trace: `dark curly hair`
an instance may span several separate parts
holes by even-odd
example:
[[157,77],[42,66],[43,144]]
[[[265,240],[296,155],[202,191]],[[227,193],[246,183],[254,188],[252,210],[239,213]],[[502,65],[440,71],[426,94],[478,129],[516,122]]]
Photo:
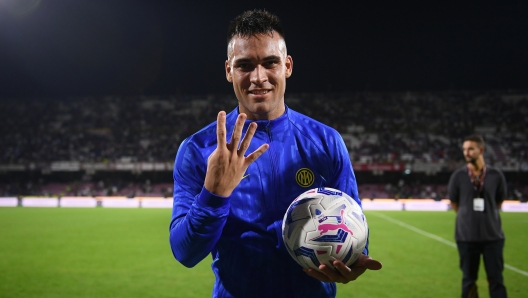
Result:
[[269,34],[271,37],[275,31],[284,39],[284,31],[279,19],[276,15],[272,14],[265,10],[260,10],[257,9],[253,10],[247,11],[238,16],[231,22],[228,30],[227,41],[228,44],[235,35],[248,38],[257,34]]

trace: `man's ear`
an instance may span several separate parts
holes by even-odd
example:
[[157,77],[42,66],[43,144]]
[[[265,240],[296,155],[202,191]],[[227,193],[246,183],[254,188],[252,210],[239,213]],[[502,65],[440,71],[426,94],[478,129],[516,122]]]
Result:
[[229,62],[227,59],[225,62],[226,77],[227,81],[232,83],[233,80],[232,79],[231,68],[229,64]]
[[287,55],[285,63],[286,69],[286,78],[288,78],[292,75],[293,67],[293,61],[291,56],[289,55]]

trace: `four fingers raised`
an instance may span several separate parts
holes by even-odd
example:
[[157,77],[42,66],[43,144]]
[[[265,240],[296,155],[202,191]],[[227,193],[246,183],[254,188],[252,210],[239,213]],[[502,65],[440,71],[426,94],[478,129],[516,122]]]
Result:
[[[243,138],[242,139],[242,134],[245,121],[247,119],[247,115],[243,113],[238,115],[233,131],[230,142],[227,144],[226,137],[227,133],[226,124],[226,113],[222,111],[218,113],[217,122],[217,128],[218,148],[227,147],[231,152],[236,153],[241,157],[244,156],[249,146],[257,128],[257,123],[252,123],[250,124]],[[264,144],[246,157],[245,164],[248,166],[257,159],[269,148],[269,144]]]

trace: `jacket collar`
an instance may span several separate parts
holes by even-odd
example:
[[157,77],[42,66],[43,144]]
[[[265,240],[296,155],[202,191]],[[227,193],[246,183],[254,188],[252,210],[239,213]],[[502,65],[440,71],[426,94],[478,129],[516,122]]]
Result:
[[[246,120],[244,126],[244,130],[246,130],[249,125],[253,122],[257,123],[258,127],[257,126],[257,130],[263,130],[272,129],[286,124],[289,118],[290,111],[287,105],[285,105],[285,112],[279,117],[275,119],[271,120]],[[235,112],[237,117],[239,115],[239,111],[237,106],[234,112]]]

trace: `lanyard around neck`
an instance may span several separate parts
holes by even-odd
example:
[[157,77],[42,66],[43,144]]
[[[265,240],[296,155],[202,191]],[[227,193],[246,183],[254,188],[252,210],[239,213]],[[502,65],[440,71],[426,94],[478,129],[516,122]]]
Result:
[[482,170],[482,174],[479,176],[474,175],[474,174],[470,167],[468,166],[467,168],[469,177],[475,190],[481,192],[483,188],[484,184],[484,180],[486,175],[486,166],[484,166]]

